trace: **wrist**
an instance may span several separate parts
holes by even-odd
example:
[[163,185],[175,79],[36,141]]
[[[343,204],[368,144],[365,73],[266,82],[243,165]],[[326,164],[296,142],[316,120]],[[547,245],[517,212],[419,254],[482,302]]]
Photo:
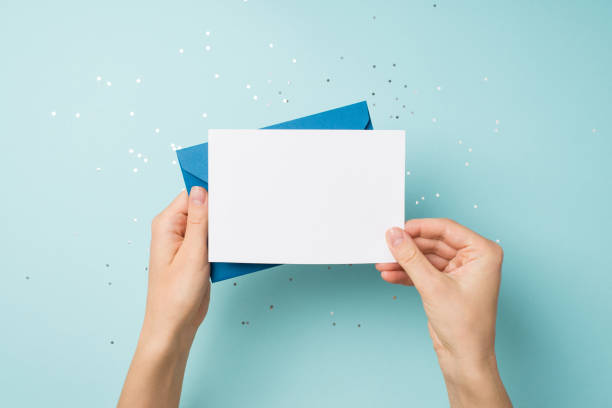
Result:
[[184,330],[161,327],[150,320],[145,318],[139,339],[137,347],[150,356],[162,358],[166,356],[171,356],[178,357],[183,356],[187,357],[193,341],[195,334]]
[[438,356],[441,368],[447,387],[452,408],[467,406],[474,407],[502,407],[511,406],[499,374],[496,357],[493,353],[481,357],[473,358],[460,358],[448,356]]
[[448,355],[444,355],[438,354],[438,360],[445,380],[454,384],[472,384],[473,382],[482,378],[489,378],[492,376],[498,376],[497,362],[495,354],[493,353],[480,357],[456,357]]

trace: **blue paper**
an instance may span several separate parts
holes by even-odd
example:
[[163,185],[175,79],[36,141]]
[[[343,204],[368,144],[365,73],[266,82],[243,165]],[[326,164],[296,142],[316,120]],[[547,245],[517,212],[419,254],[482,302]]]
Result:
[[[366,101],[357,103],[266,127],[263,129],[336,129],[369,130],[373,129],[369,112]],[[200,186],[208,190],[208,143],[177,150],[177,155],[187,190],[190,191],[193,186]],[[277,266],[269,264],[219,263],[211,263],[211,278],[212,282],[224,280],[265,269]]]

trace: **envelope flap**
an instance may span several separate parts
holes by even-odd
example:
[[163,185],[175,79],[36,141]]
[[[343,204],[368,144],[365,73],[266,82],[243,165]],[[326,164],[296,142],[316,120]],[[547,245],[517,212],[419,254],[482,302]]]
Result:
[[352,129],[361,130],[371,128],[370,117],[366,101],[362,101],[357,103],[300,118],[263,128],[264,129]]
[[176,153],[182,169],[190,173],[203,181],[208,182],[208,143],[203,143],[201,144],[177,150]]

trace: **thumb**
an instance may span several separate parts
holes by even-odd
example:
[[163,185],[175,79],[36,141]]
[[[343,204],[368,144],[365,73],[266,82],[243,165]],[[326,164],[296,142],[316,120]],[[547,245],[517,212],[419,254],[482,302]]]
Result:
[[208,224],[208,192],[203,188],[195,185],[191,190],[189,197],[189,201],[187,223],[185,234],[185,238],[183,242],[183,247],[191,259],[204,264],[208,261],[207,248]]
[[438,279],[440,279],[440,273],[426,258],[416,245],[412,238],[401,228],[394,227],[388,230],[386,234],[387,243],[393,256],[408,275],[413,282],[415,286],[420,292],[428,287]]

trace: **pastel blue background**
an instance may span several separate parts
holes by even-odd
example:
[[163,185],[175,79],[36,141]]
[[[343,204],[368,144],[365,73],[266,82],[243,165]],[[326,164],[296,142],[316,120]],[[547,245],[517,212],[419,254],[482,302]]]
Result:
[[[115,404],[136,342],[144,309],[150,219],[183,187],[172,144],[186,146],[205,141],[207,128],[255,128],[367,99],[375,128],[407,130],[407,217],[451,217],[492,239],[499,239],[506,253],[499,307],[497,350],[502,377],[517,407],[607,406],[612,363],[612,272],[610,267],[611,127],[612,6],[607,1],[439,1],[338,1],[295,2],[254,0],[163,2],[3,1],[0,6],[0,114],[2,199],[1,209],[0,354],[0,406],[110,407]],[[187,369],[182,400],[184,407],[447,406],[447,398],[416,291],[383,283],[372,266],[285,266],[213,285],[211,308],[194,344]]]

